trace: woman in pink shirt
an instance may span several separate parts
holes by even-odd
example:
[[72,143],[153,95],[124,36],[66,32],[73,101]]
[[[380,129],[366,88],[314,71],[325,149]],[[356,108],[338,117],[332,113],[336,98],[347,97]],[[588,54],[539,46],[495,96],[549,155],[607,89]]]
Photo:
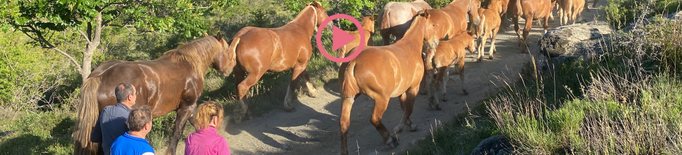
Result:
[[223,110],[222,106],[214,102],[208,102],[202,104],[197,108],[197,112],[195,118],[195,127],[197,128],[197,132],[191,134],[187,137],[185,149],[185,155],[230,155],[230,151],[225,138],[217,134],[217,129],[219,129],[223,118]]

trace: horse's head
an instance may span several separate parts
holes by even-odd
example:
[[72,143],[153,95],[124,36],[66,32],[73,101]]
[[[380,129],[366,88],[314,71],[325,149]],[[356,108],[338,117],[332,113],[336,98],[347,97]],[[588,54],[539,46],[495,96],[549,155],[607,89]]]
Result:
[[469,22],[473,23],[475,25],[479,25],[479,24],[481,21],[480,15],[478,11],[481,5],[480,1],[478,0],[469,0],[469,4],[467,13],[469,18]]
[[[223,76],[227,76],[231,73],[233,68],[236,64],[234,53],[228,53],[229,46],[226,40],[225,40],[220,32],[215,36],[213,36],[218,42],[220,45],[220,52],[217,52],[213,59],[211,66],[223,74]],[[206,37],[210,37],[206,34],[205,35]]]
[[[328,16],[326,8],[323,7],[320,2],[315,1],[313,1],[309,3],[306,3],[306,6],[309,6],[313,8],[315,12],[314,21],[315,19],[315,28],[319,27],[325,19],[326,19],[330,16]],[[329,22],[326,27],[327,30],[331,30],[332,28],[332,22]]]
[[374,16],[373,15],[369,16],[363,17],[361,23],[362,21],[362,27],[367,30],[370,30],[370,33],[374,33],[374,29],[375,29],[374,27],[375,23]]
[[424,40],[431,49],[436,49],[437,46],[439,42],[439,38],[436,34],[435,29],[435,23],[432,19],[429,12],[429,9],[425,9],[415,13],[416,15],[414,19],[413,20],[418,22],[422,22],[423,26]]

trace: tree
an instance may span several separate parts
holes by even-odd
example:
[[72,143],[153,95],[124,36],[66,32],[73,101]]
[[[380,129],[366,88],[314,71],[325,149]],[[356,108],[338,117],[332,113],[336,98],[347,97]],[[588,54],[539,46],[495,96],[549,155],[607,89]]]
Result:
[[[0,23],[0,27],[6,31],[12,29],[20,31],[33,40],[42,47],[54,50],[67,57],[81,76],[84,82],[90,74],[93,54],[100,44],[101,33],[103,28],[111,26],[133,28],[141,32],[180,33],[187,37],[200,36],[208,26],[203,20],[205,14],[212,9],[236,5],[238,0],[183,0],[179,1],[173,0],[24,0],[12,2],[6,1],[0,1]],[[57,32],[69,31],[77,33],[86,40],[86,46],[82,53],[81,63],[68,52],[61,49],[51,36]]]

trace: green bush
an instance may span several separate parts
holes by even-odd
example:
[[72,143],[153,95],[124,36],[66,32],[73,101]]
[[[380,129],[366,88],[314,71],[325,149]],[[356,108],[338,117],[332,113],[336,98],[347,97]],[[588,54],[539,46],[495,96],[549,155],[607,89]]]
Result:
[[608,0],[608,6],[602,6],[601,9],[605,10],[606,15],[604,15],[609,23],[617,28],[622,28],[628,26],[641,16],[645,8],[649,8],[649,9],[644,16],[646,18],[654,16],[652,15],[673,13],[681,8],[682,4],[679,0],[652,0],[653,3],[649,6],[647,6],[649,0]]

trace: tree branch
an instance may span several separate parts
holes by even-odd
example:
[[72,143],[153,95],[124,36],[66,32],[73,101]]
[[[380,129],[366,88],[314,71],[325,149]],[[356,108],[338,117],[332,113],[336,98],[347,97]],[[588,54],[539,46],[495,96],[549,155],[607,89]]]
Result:
[[89,36],[88,38],[88,34],[87,36],[83,31],[79,30],[77,31],[84,37],[85,37],[88,44],[91,42]]
[[53,48],[49,48],[57,51],[60,53],[70,59],[71,62],[75,65],[78,72],[80,73],[82,72],[80,64],[78,64],[78,62],[71,56],[65,52],[55,47],[51,47]]

